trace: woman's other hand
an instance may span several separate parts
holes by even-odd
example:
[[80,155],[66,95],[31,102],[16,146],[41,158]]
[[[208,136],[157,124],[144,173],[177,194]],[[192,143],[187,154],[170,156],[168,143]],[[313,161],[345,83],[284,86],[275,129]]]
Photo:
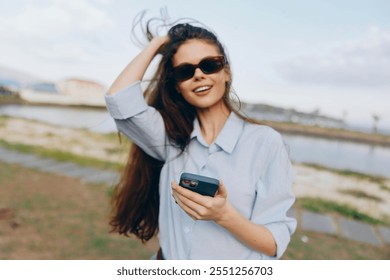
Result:
[[190,216],[196,220],[212,220],[229,231],[244,243],[258,251],[273,257],[276,256],[277,248],[275,240],[271,232],[264,226],[253,223],[249,220],[241,215],[227,200],[227,191],[222,182],[221,182],[217,193],[215,197],[204,196],[182,187],[172,181],[172,193],[173,197],[181,208]]

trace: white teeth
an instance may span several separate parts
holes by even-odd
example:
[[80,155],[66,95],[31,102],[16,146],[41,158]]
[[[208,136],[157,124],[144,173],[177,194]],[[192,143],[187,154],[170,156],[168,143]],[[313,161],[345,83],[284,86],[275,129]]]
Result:
[[204,86],[197,88],[193,91],[195,92],[199,92],[207,90],[211,88],[211,86]]

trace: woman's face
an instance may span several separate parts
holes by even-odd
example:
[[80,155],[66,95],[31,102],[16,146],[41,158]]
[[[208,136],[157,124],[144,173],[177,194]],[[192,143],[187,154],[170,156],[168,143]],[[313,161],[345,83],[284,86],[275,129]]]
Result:
[[[230,79],[229,69],[226,67],[219,72],[211,74],[205,74],[198,68],[195,69],[194,76],[189,79],[177,83],[177,88],[187,102],[199,109],[204,109],[213,107],[219,105],[224,105],[223,97],[225,92],[225,85]],[[216,46],[201,40],[191,39],[181,45],[178,49],[173,58],[173,67],[174,67],[187,63],[196,65],[206,57],[215,57],[221,55]]]

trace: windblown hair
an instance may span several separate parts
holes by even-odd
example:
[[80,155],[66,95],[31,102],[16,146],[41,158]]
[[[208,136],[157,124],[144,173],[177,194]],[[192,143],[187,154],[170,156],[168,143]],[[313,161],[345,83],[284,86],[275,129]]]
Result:
[[[137,146],[133,144],[129,154],[127,164],[124,169],[119,183],[116,187],[112,199],[112,215],[110,221],[113,232],[126,235],[134,234],[144,242],[152,238],[158,231],[159,201],[159,182],[161,169],[164,163],[149,156]],[[169,41],[160,48],[161,60],[155,73],[144,93],[149,106],[154,107],[161,115],[164,121],[166,132],[171,145],[178,147],[183,153],[190,140],[190,136],[193,129],[193,122],[196,117],[196,109],[185,100],[176,88],[176,82],[172,76],[173,64],[173,57],[180,46],[188,40],[193,39],[201,40],[215,46],[227,61],[226,54],[222,45],[213,33],[202,27],[179,23],[168,30]],[[229,97],[231,90],[231,81],[226,86],[224,100],[229,109],[236,112],[241,118],[248,119],[239,113],[232,98]],[[146,35],[150,41],[153,37],[149,28],[150,20],[146,26]],[[230,67],[228,61],[226,67]]]

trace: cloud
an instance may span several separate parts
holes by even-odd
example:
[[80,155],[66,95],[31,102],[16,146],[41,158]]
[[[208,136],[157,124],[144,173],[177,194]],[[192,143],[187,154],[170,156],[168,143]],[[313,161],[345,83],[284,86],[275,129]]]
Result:
[[313,84],[339,86],[354,86],[359,87],[386,86],[390,86],[390,30],[384,30],[377,27],[371,27],[365,37],[357,41],[346,41],[330,48],[330,50],[322,54],[312,54],[302,55],[278,64],[276,70],[282,78],[290,82],[300,84]]
[[14,51],[15,56],[19,50],[25,52],[42,59],[63,60],[66,58],[72,58],[75,60],[85,61],[89,56],[89,43],[97,40],[98,36],[103,32],[109,32],[115,25],[113,20],[103,11],[94,6],[90,1],[82,0],[76,1],[56,0],[52,0],[43,5],[42,3],[33,5],[28,4],[20,8],[20,12],[15,15],[3,15],[0,19],[0,39],[4,45],[8,45],[7,51],[11,46]]
[[98,9],[85,0],[74,1],[56,0],[52,0],[49,5],[42,7],[36,6],[29,4],[21,9],[20,13],[15,16],[9,17],[4,17],[2,21],[4,25],[2,29],[5,30],[4,26],[11,27],[12,31],[16,32],[22,35],[34,37],[45,38],[49,35],[52,36],[62,36],[77,33],[93,32],[103,28],[111,27],[115,24],[103,11]]

